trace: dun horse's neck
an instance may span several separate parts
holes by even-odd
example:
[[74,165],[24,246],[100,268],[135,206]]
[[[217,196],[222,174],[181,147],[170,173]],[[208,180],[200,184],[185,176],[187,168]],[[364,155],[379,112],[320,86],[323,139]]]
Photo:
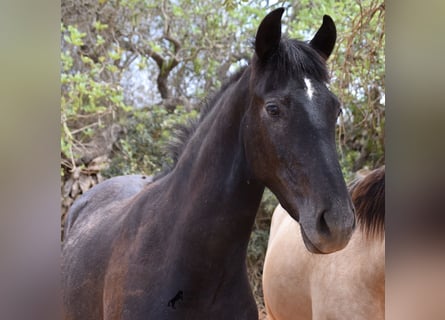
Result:
[[229,254],[239,256],[244,264],[244,257],[252,226],[264,188],[250,179],[248,165],[245,160],[242,135],[242,119],[249,105],[248,96],[248,84],[249,72],[247,68],[239,80],[230,85],[216,102],[209,114],[205,117],[186,147],[175,168],[168,177],[169,183],[169,195],[176,195],[176,199],[183,199],[180,207],[175,218],[181,228],[188,231],[185,237],[192,243],[202,243],[205,251],[216,259],[222,258]]

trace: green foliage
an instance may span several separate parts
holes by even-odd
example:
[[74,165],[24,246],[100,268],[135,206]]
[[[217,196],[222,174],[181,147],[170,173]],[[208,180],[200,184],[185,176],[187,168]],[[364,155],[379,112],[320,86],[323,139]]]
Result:
[[[106,82],[101,79],[105,71],[110,69],[106,62],[107,57],[100,57],[96,62],[86,56],[81,56],[79,61],[84,67],[84,71],[74,70],[75,56],[73,52],[79,51],[84,44],[83,39],[86,34],[78,31],[74,26],[62,27],[63,39],[72,46],[61,52],[61,86],[62,90],[61,101],[61,150],[62,158],[71,170],[77,166],[81,153],[75,151],[91,139],[96,132],[115,120],[116,114],[119,110],[128,111],[129,107],[125,105],[122,89],[118,83]],[[101,46],[103,42],[103,37],[97,36],[96,46]],[[96,24],[96,28],[102,30],[106,29],[104,25]]]
[[255,223],[250,241],[248,247],[248,261],[254,261],[263,260],[266,251],[269,234],[269,230],[272,214],[274,210],[278,204],[278,201],[271,191],[267,187],[263,195],[263,196],[258,214]]
[[66,42],[78,47],[79,47],[84,44],[83,40],[82,40],[86,35],[86,33],[79,32],[79,30],[73,26],[69,26],[67,27],[69,28],[65,29],[62,24],[62,31],[68,31],[68,33],[64,35],[64,39]]
[[196,118],[198,114],[196,110],[188,111],[182,106],[177,106],[173,113],[169,113],[163,106],[154,106],[147,109],[135,109],[126,117],[122,119],[121,124],[127,129],[124,137],[120,139],[113,153],[109,168],[102,172],[105,177],[112,177],[118,175],[133,174],[137,173],[150,175],[158,173],[159,171],[172,161],[165,152],[165,146],[177,125],[186,123],[190,119]]

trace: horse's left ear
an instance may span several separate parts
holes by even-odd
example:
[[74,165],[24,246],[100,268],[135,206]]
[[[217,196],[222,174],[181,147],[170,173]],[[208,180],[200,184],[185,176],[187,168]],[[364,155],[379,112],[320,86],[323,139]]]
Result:
[[255,44],[255,51],[260,60],[264,61],[272,55],[278,47],[280,42],[281,36],[281,18],[285,8],[279,8],[269,13],[262,21],[259,27],[256,35]]
[[319,52],[324,59],[327,60],[332,52],[336,41],[336,29],[335,24],[331,17],[327,15],[323,15],[323,22],[321,26],[317,32],[314,37],[310,42],[310,45],[318,52]]

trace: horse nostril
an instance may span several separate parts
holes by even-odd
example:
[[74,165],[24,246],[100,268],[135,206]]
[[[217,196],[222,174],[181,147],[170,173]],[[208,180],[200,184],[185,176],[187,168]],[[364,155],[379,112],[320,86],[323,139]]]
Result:
[[318,229],[322,234],[329,235],[330,233],[330,229],[326,221],[325,214],[326,216],[327,212],[326,210],[323,210],[321,214],[320,213],[319,218],[317,223]]

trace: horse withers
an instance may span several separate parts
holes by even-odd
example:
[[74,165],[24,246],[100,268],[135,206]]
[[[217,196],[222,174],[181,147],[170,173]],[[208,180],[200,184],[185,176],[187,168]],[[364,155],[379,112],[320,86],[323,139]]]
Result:
[[385,251],[384,230],[385,208],[385,168],[381,167],[372,171],[365,176],[356,178],[350,185],[350,192],[356,211],[358,226],[349,243],[343,250],[327,255],[316,255],[307,251],[301,238],[295,235],[299,227],[297,222],[292,219],[282,207],[278,206],[273,214],[270,237],[263,272],[263,286],[264,298],[269,320],[283,320],[287,319],[300,320],[346,319],[363,320],[384,320],[385,282]]
[[329,17],[325,16],[321,27],[309,43],[281,36],[281,19],[284,9],[280,8],[269,13],[260,24],[255,39],[255,51],[249,65],[238,72],[212,97],[193,126],[181,131],[182,143],[175,147],[175,164],[151,183],[145,183],[141,177],[117,178],[107,185],[95,186],[77,209],[67,215],[70,222],[62,249],[62,288],[65,319],[157,319],[258,319],[258,313],[248,280],[245,260],[249,238],[265,186],[269,187],[293,218],[300,222],[306,245],[310,251],[327,253],[342,249],[348,242],[355,225],[353,208],[338,162],[335,143],[335,126],[339,108],[338,99],[327,89],[328,75],[325,62],[332,50],[336,39],[335,25]]

